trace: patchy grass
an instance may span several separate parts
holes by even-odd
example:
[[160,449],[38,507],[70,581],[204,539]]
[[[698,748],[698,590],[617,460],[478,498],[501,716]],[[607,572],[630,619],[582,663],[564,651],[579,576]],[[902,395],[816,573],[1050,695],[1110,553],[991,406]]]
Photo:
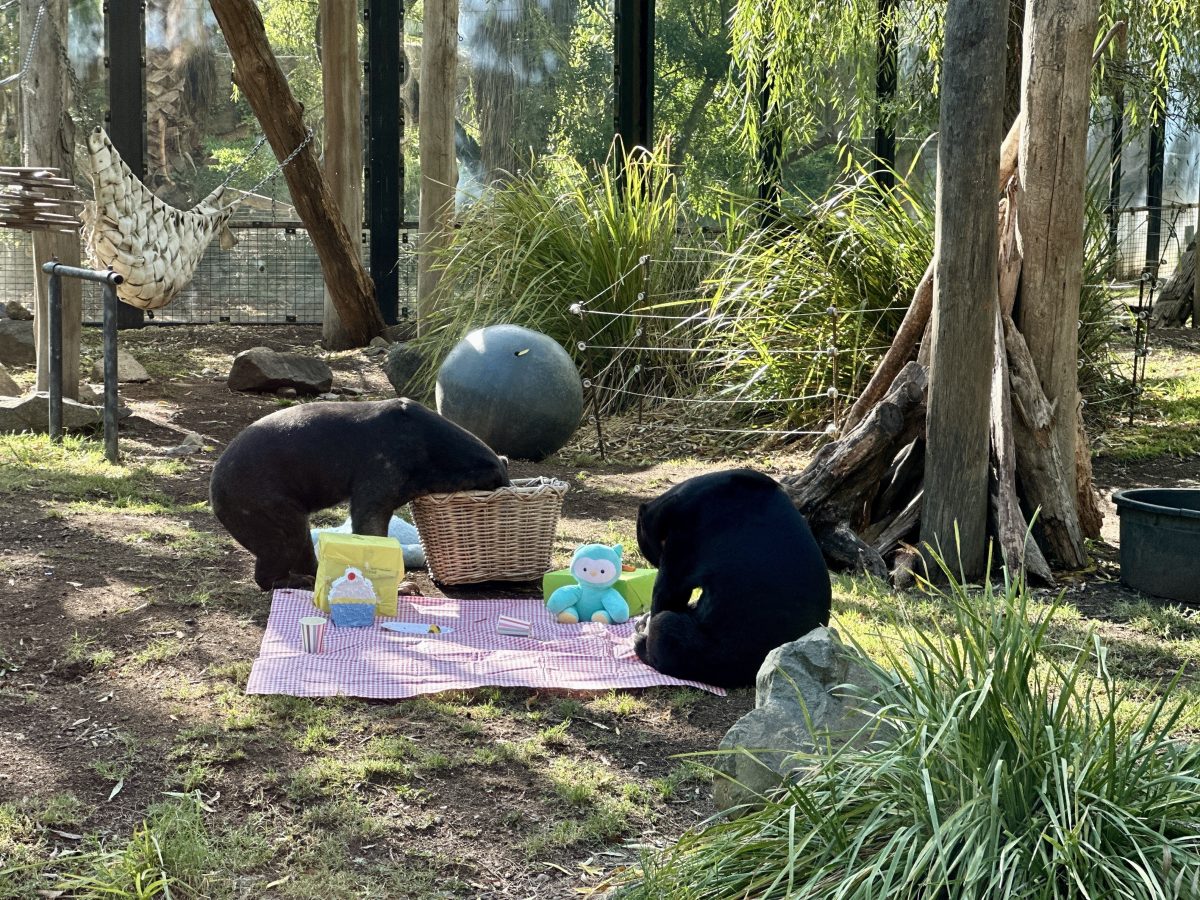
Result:
[[141,510],[151,505],[168,508],[172,502],[155,483],[158,479],[174,477],[184,471],[183,464],[174,460],[160,460],[124,465],[112,465],[105,460],[102,442],[69,434],[58,444],[51,442],[47,435],[23,434],[0,434],[0,494],[39,490],[59,500],[101,502],[108,509],[123,509],[128,506]]
[[1122,461],[1138,461],[1167,456],[1181,458],[1200,454],[1200,376],[1189,356],[1170,349],[1156,349],[1149,358],[1142,396],[1135,415],[1135,424],[1128,426],[1124,417],[1102,439],[1102,453]]

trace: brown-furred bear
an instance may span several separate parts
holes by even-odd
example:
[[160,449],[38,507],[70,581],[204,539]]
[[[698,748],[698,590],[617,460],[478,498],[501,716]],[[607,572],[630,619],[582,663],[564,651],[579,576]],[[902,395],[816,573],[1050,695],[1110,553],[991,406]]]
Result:
[[317,564],[308,524],[309,514],[348,501],[354,534],[385,536],[394,511],[416,497],[431,493],[493,489],[509,484],[506,461],[466,430],[412,400],[401,398],[382,401],[304,404],[277,411],[251,424],[232,440],[213,469],[209,491],[213,512],[233,537],[256,557],[254,579],[261,589],[308,586],[315,577]]

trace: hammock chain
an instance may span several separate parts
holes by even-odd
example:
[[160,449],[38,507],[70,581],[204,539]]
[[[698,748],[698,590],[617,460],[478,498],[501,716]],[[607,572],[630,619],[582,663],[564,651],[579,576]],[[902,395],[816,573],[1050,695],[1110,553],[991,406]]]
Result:
[[[314,135],[313,127],[306,127],[306,137],[297,147],[268,174],[252,187],[245,190],[239,188],[235,189],[247,194],[256,194],[262,186],[276,177],[311,142]],[[266,141],[268,137],[262,135],[251,150],[243,160],[231,170],[219,187],[223,188],[228,187],[230,183],[252,160]]]
[[31,65],[33,55],[44,19],[48,0],[44,0],[39,5],[31,35],[30,42],[25,54],[21,67],[16,73],[0,80],[0,87],[22,80],[27,73]]

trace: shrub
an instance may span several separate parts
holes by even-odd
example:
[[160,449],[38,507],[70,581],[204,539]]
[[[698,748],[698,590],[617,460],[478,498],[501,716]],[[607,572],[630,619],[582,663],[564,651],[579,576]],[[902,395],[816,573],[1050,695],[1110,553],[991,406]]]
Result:
[[806,774],[771,796],[762,810],[688,833],[672,848],[645,861],[636,883],[625,887],[621,897],[713,898],[717,897],[928,898],[1198,897],[1200,893],[1200,750],[1170,737],[1180,710],[1163,699],[1139,702],[1117,685],[1107,668],[1105,646],[1095,637],[1083,648],[1052,645],[1048,631],[1055,608],[1037,613],[1022,582],[1009,580],[1002,592],[971,593],[952,581],[942,597],[950,611],[954,634],[895,618],[902,641],[870,667],[881,706],[874,725],[886,725],[889,736],[857,749],[828,750],[808,755]]

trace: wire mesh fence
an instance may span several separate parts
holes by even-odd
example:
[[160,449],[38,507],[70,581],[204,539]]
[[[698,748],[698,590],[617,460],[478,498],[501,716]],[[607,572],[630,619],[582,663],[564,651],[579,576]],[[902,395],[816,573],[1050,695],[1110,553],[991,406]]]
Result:
[[[320,262],[306,231],[297,222],[250,223],[235,221],[230,225],[239,242],[231,250],[222,250],[216,241],[208,248],[190,285],[168,306],[149,314],[148,321],[159,324],[320,324],[323,316],[324,286]],[[32,309],[35,268],[29,234],[8,231],[0,242],[0,304],[15,300]],[[403,230],[400,239],[400,321],[416,315],[416,230]],[[97,285],[83,284],[83,315],[86,324],[99,324],[102,316],[101,293]],[[370,234],[364,230],[361,236],[361,252],[364,263],[369,256]]]
[[[1129,207],[1118,214],[1115,256],[1111,278],[1114,282],[1135,283],[1147,268],[1153,269],[1153,260],[1147,260],[1147,247],[1151,226],[1151,207]],[[1196,204],[1175,204],[1160,207],[1159,250],[1157,256],[1157,274],[1160,280],[1168,279],[1174,273],[1183,252],[1198,228],[1197,216],[1200,209]]]

